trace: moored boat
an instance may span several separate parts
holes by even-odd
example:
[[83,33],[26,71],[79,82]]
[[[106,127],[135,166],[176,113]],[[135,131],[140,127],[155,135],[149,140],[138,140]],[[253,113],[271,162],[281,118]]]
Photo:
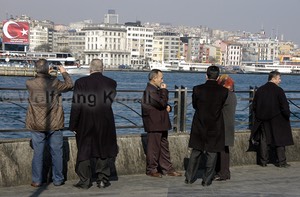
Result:
[[183,60],[179,60],[175,59],[177,60],[171,60],[167,62],[160,62],[152,61],[154,62],[149,62],[149,66],[150,70],[154,69],[158,69],[162,71],[168,71],[189,72],[206,72],[207,68],[213,64],[207,63],[198,63],[186,62]]
[[281,61],[275,60],[277,61],[267,61],[247,62],[243,62],[241,66],[241,70],[245,73],[268,73],[275,70],[279,71],[281,73],[285,74],[289,74],[300,73],[300,62],[290,61]]
[[[76,60],[70,53],[58,52],[57,53],[53,52],[11,52],[7,51],[3,52],[1,50],[0,55],[0,67],[5,67],[2,69],[4,74],[5,73],[11,73],[8,75],[14,75],[14,72],[6,72],[11,70],[15,70],[16,67],[24,70],[25,71],[29,69],[27,68],[34,68],[34,64],[38,59],[42,58],[46,59],[49,63],[49,66],[54,67],[58,65],[63,65],[66,69],[69,74],[84,75],[90,74],[89,73],[89,66],[87,65],[80,65]],[[8,71],[3,71],[6,70]]]

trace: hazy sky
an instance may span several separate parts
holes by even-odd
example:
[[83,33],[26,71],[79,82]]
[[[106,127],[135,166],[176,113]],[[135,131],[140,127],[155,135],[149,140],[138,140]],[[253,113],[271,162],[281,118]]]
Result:
[[284,35],[284,40],[291,40],[300,45],[300,16],[299,12],[300,6],[300,0],[203,0],[104,0],[100,1],[94,0],[22,0],[9,1],[0,0],[0,19],[3,20],[11,15],[16,16],[24,14],[34,19],[41,20],[47,19],[59,24],[64,24],[68,25],[71,22],[76,22],[91,18],[95,22],[103,22],[104,15],[110,9],[114,9],[119,16],[119,23],[129,22],[133,22],[139,19],[142,23],[147,22],[168,22],[175,25],[197,26],[202,25],[214,29],[218,29],[234,31],[240,30],[254,33],[259,31],[263,26],[267,35],[279,36]]

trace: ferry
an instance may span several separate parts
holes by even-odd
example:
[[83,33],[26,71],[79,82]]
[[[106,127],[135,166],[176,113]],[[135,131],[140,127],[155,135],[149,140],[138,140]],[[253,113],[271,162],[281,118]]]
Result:
[[183,60],[171,60],[170,63],[172,66],[177,68],[177,70],[182,71],[189,71],[202,72],[206,72],[208,67],[212,65],[211,63],[201,63],[187,62]]
[[158,61],[149,62],[149,64],[150,70],[154,69],[158,69],[162,71],[175,71],[188,72],[186,71],[193,72],[206,72],[207,68],[213,64],[207,63],[194,63],[186,62],[183,60],[171,60],[167,62],[156,62]]
[[42,58],[46,59],[49,63],[49,66],[54,67],[58,65],[63,65],[66,69],[69,74],[76,74],[85,75],[89,74],[89,66],[87,65],[80,65],[70,53],[58,52],[16,52],[4,51],[0,51],[0,67],[14,68],[15,67],[27,69],[30,68],[34,69],[34,64],[38,59]]
[[178,67],[176,66],[172,66],[171,63],[162,61],[163,62],[155,61],[151,61],[150,63],[149,61],[149,66],[150,70],[157,69],[158,69],[164,72],[167,71],[171,71],[178,70]]
[[275,70],[279,71],[280,73],[287,74],[293,74],[300,73],[300,62],[288,61],[282,61],[277,60],[273,61],[267,61],[247,62],[243,62],[240,68],[241,68],[242,72],[245,73],[268,73]]

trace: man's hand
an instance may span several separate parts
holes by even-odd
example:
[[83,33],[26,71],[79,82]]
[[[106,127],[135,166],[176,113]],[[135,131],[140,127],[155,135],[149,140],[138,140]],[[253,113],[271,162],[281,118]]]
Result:
[[160,88],[167,88],[167,85],[165,83],[161,83]]
[[169,106],[168,104],[166,108],[167,112],[170,112],[171,110],[170,104]]
[[62,73],[66,72],[66,69],[61,65],[59,65],[58,68],[58,70]]

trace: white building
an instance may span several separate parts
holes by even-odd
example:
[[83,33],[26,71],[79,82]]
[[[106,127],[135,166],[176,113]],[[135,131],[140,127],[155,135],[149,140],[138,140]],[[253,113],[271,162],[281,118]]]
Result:
[[48,39],[48,28],[46,27],[41,26],[37,25],[38,26],[31,27],[30,30],[30,41],[29,50],[31,51],[35,51],[35,48],[41,45],[45,44],[49,44]]
[[263,38],[247,38],[245,39],[241,39],[237,41],[241,44],[242,44],[243,50],[243,61],[249,61],[268,60],[274,60],[278,58],[279,50],[279,42],[277,39]]
[[225,58],[225,66],[237,66],[241,65],[242,49],[242,48],[241,44],[237,43],[228,43],[224,58]]
[[126,28],[124,25],[116,24],[91,24],[81,30],[85,32],[85,48],[84,52],[85,56],[85,64],[89,64],[93,58],[97,58],[102,59],[106,68],[116,68],[120,65],[130,65],[130,51],[127,50],[126,43]]
[[153,41],[153,36],[154,32],[153,28],[142,27],[140,22],[135,22],[137,23],[125,23],[125,24],[127,31],[127,50],[131,52],[131,65],[134,67],[141,67],[145,65],[146,65],[148,60],[152,59]]

